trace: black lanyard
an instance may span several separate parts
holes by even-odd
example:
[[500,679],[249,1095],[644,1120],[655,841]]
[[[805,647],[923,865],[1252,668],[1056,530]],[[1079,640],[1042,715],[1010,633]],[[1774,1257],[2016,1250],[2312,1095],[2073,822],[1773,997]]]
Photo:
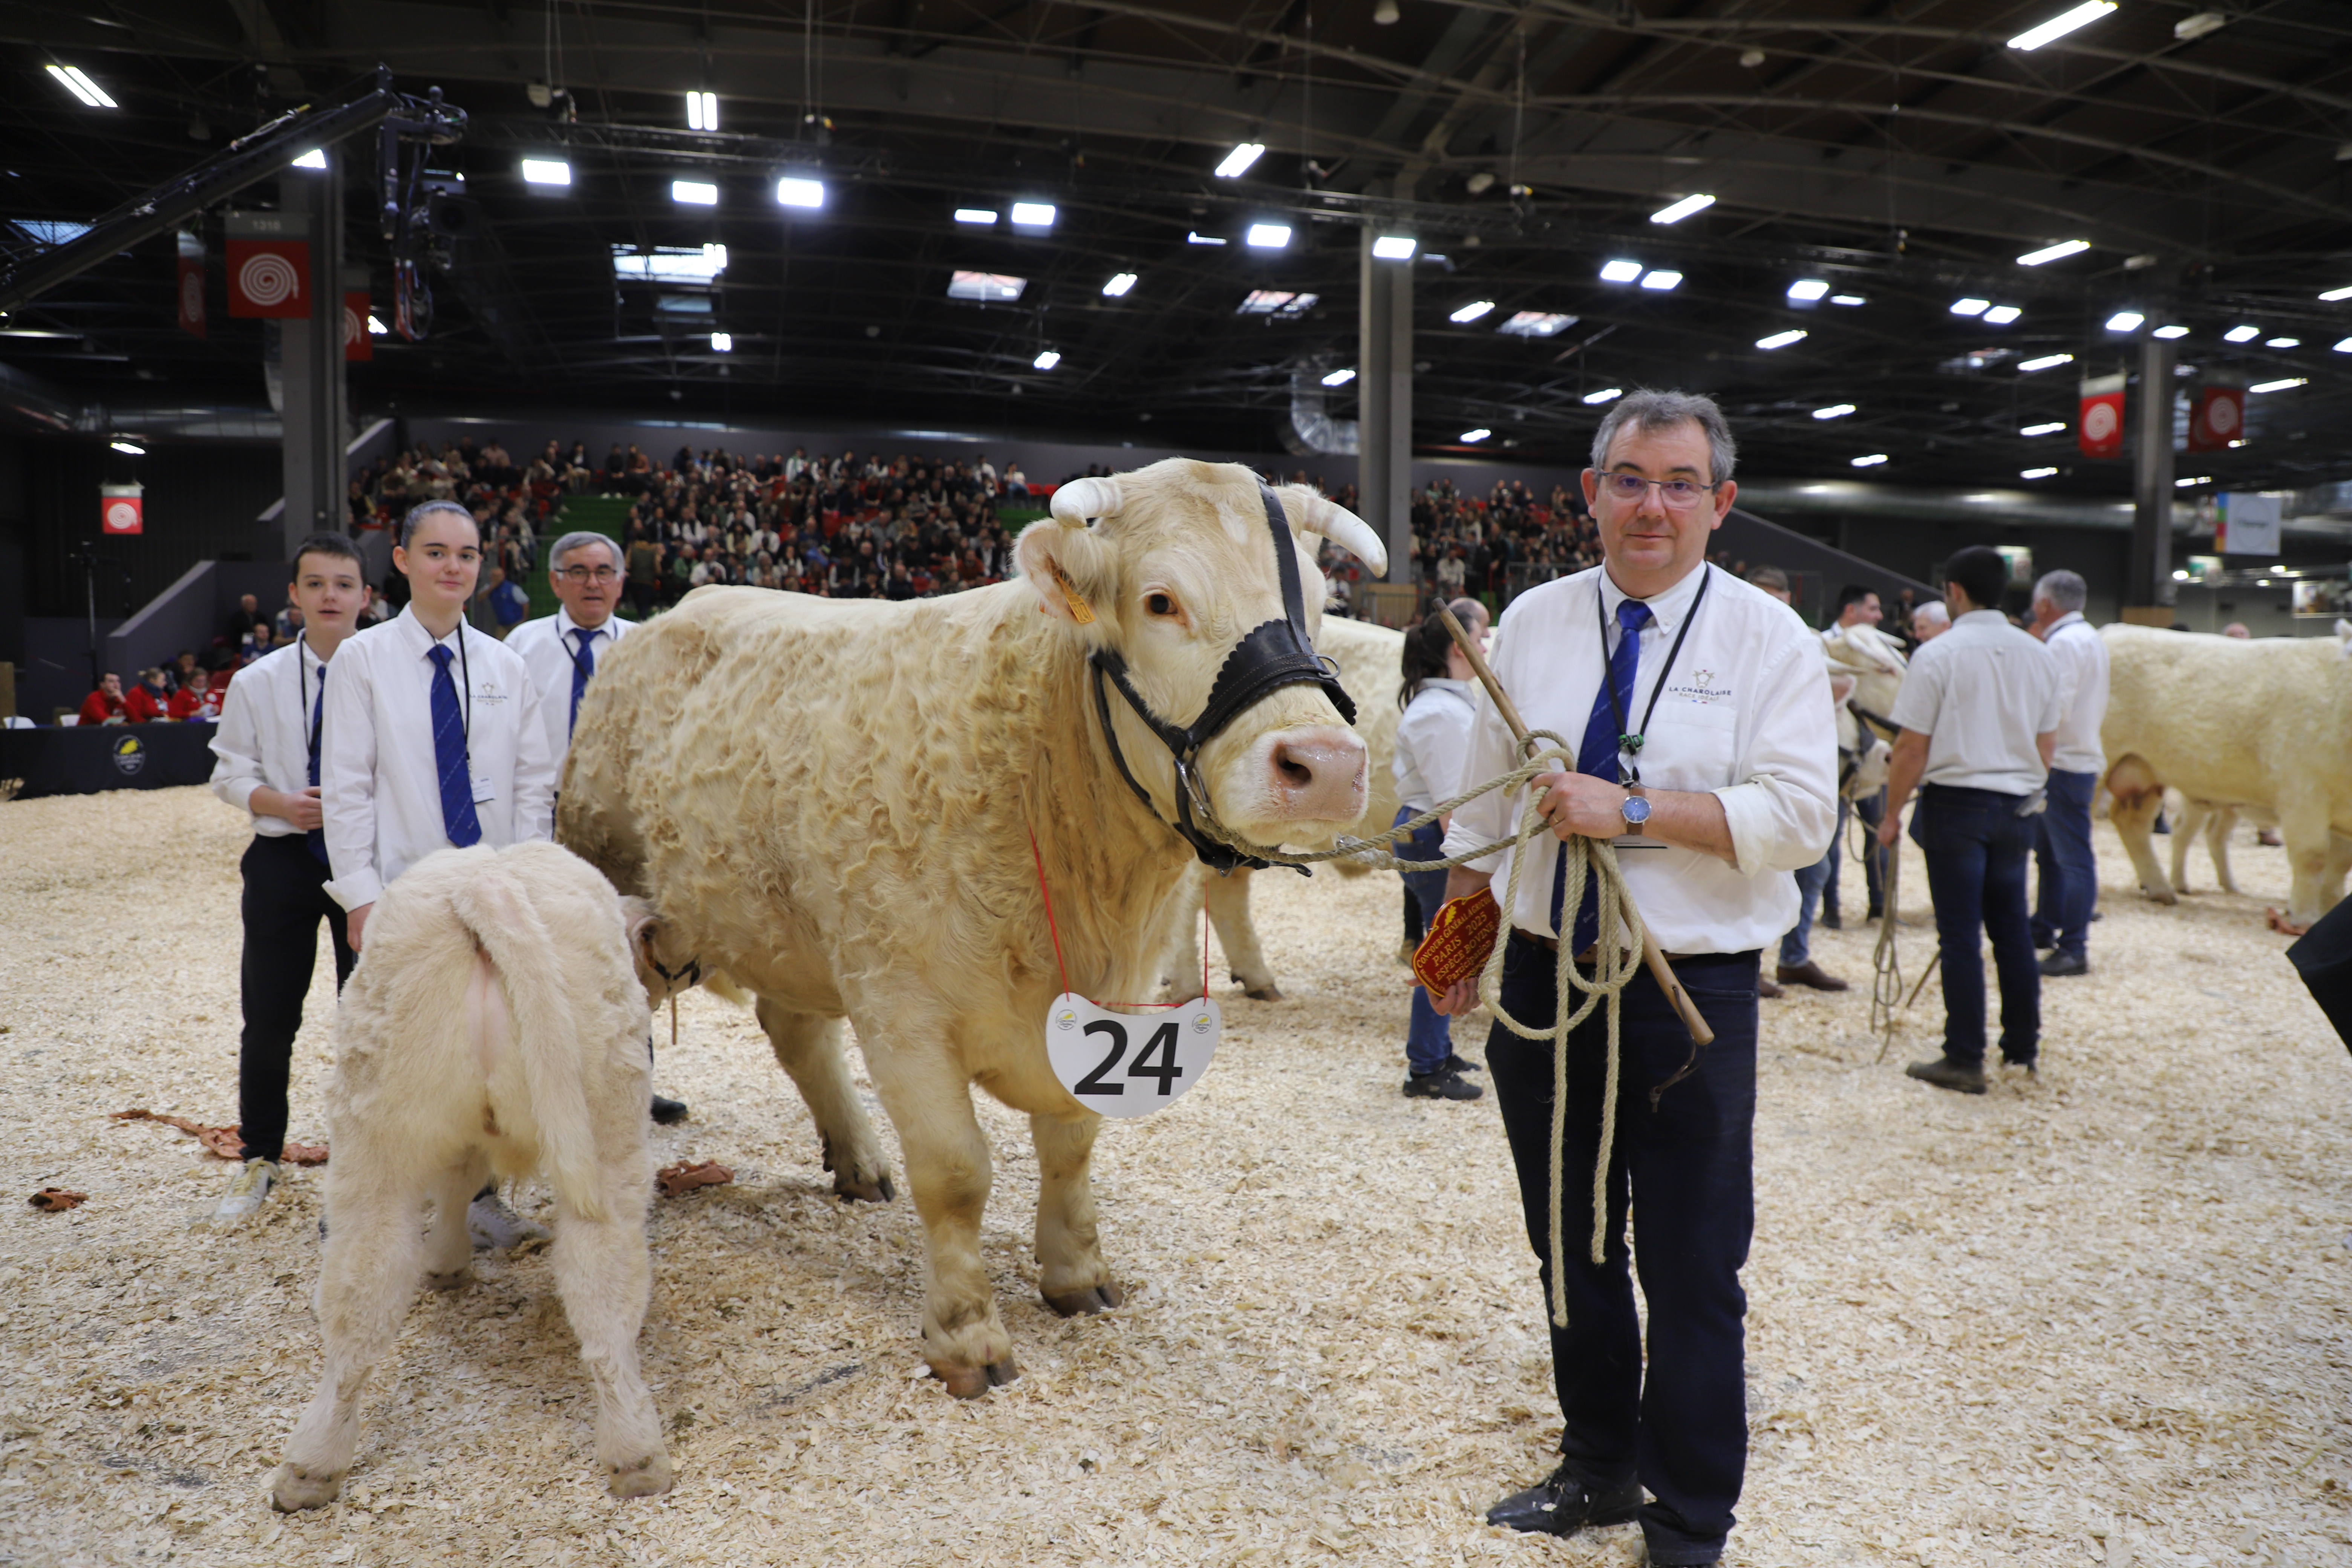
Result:
[[[1622,754],[1638,755],[1643,747],[1645,732],[1685,638],[1689,634],[1711,577],[1710,570],[1702,563],[1702,579],[1661,669],[1643,716],[1643,731],[1627,732],[1627,714],[1619,700],[1611,674],[1611,656],[1606,636],[1609,618],[1605,610],[1605,597],[1596,582],[1596,614],[1599,620],[1603,658],[1602,689],[1607,692],[1619,734],[1621,786],[1639,785],[1641,780],[1637,763],[1629,765],[1622,761]],[[1624,636],[1638,638],[1638,630],[1622,627]]]

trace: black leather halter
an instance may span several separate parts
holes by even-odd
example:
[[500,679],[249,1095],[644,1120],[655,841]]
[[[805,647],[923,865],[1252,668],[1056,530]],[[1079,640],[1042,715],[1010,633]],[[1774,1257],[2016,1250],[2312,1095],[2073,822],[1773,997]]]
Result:
[[1190,844],[1202,862],[1223,875],[1239,867],[1263,868],[1271,863],[1247,856],[1202,831],[1194,817],[1212,822],[1216,818],[1196,764],[1201,749],[1243,711],[1280,687],[1319,684],[1349,725],[1355,721],[1356,707],[1337,679],[1335,667],[1316,653],[1307,633],[1295,542],[1277,497],[1262,482],[1259,488],[1279,573],[1286,618],[1264,622],[1237,642],[1221,667],[1199,718],[1181,728],[1157,716],[1129,679],[1126,661],[1115,648],[1098,647],[1091,656],[1097,710],[1114,761],[1129,786],[1156,816],[1157,809],[1123,755],[1108,705],[1105,676],[1170,752],[1174,764],[1177,820],[1169,826]]

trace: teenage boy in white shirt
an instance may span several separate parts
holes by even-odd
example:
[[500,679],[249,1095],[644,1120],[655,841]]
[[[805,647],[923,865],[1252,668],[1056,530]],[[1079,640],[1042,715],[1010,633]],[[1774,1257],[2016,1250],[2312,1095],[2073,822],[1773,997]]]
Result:
[[368,595],[358,549],[341,534],[321,532],[302,541],[295,555],[288,597],[302,613],[301,635],[244,668],[225,697],[211,748],[217,758],[210,786],[224,802],[252,816],[256,834],[241,858],[243,943],[239,984],[243,1017],[238,1077],[242,1166],[205,1225],[221,1229],[258,1210],[278,1181],[287,1126],[290,1057],[316,965],[319,921],[328,923],[339,991],[355,963],[343,910],[325,890],[329,871],[320,827],[319,732],[328,665],[353,629]]

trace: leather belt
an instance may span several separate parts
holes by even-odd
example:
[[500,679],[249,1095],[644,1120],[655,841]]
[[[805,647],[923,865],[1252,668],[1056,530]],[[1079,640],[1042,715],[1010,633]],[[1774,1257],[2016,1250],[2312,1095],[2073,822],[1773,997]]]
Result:
[[[1515,934],[1554,953],[1559,952],[1559,939],[1514,925],[1513,930]],[[1580,964],[1592,964],[1597,957],[1597,942],[1575,955],[1573,962]],[[1669,952],[1663,955],[1671,963],[1696,958],[1718,956],[1712,954],[1697,955]]]

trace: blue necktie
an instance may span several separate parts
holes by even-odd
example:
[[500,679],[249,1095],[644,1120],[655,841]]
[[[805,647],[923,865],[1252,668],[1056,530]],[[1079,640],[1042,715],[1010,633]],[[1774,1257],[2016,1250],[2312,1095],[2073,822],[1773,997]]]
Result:
[[593,641],[602,635],[601,630],[580,630],[575,633],[579,646],[579,652],[573,662],[574,674],[572,685],[570,722],[567,728],[567,736],[576,727],[578,709],[590,678],[594,673],[595,660],[593,646]]
[[[328,670],[323,664],[319,672],[319,689],[310,716],[310,732],[309,740],[308,783],[314,787],[320,784],[320,749],[324,680]],[[322,829],[311,829],[306,835],[310,853],[322,865],[330,864]]]
[[431,691],[431,709],[440,794],[446,837],[451,844],[461,848],[479,842],[481,831],[474,806],[467,764],[467,742],[456,686],[448,669],[453,655],[447,647],[436,644],[427,651],[436,667]]
[[[1621,602],[1616,616],[1622,635],[1608,666],[1608,684],[1598,691],[1579,752],[1578,772],[1618,783],[1621,742],[1620,713],[1627,725],[1633,721],[1634,685],[1639,658],[1639,633],[1653,618],[1648,605],[1630,598]],[[1570,952],[1580,953],[1598,941],[1597,894],[1589,880],[1577,914]],[[1559,931],[1563,900],[1567,846],[1562,842],[1557,860],[1550,913],[1554,931]]]

